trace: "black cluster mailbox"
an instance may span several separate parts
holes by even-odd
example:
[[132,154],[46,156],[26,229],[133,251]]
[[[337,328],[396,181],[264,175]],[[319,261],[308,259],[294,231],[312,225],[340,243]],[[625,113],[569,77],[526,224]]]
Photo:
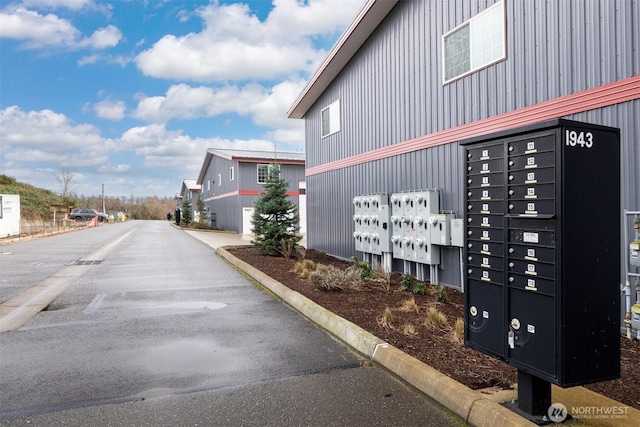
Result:
[[518,368],[518,374],[534,382],[552,383],[565,387],[618,378],[620,373],[620,312],[619,308],[620,234],[620,154],[618,129],[561,119],[556,119],[516,129],[461,141],[466,153],[465,332],[466,345],[504,360]]

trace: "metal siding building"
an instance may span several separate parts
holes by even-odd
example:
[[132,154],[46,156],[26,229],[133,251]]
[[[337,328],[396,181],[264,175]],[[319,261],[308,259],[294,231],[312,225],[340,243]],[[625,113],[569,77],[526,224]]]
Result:
[[[461,218],[463,210],[463,160],[459,140],[559,117],[621,128],[621,217],[623,209],[640,210],[640,0],[549,0],[545,1],[481,0],[381,0],[369,0],[325,60],[288,112],[289,117],[305,119],[308,228],[307,241],[309,247],[343,258],[355,255],[352,197],[367,194],[390,193],[431,188],[441,188],[441,209],[456,211]],[[506,58],[443,84],[443,36],[496,4],[503,8]],[[461,283],[458,255],[456,249],[444,249],[439,277],[441,283],[457,286]],[[322,110],[339,100],[340,131],[322,138]]]
[[272,153],[259,151],[237,150],[223,150],[209,149],[206,155],[197,182],[202,188],[202,197],[217,227],[230,231],[243,233],[244,229],[243,215],[246,208],[253,208],[253,202],[263,190],[263,185],[258,182],[258,165],[266,165],[278,162],[281,166],[281,177],[288,182],[288,193],[294,204],[299,205],[299,197],[298,186],[300,181],[304,181],[304,154],[296,153]]

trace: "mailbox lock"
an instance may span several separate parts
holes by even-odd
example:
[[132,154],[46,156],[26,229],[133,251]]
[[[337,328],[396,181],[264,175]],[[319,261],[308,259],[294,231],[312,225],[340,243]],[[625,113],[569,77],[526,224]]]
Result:
[[476,306],[471,306],[469,310],[472,317],[473,315],[473,317],[477,316],[478,312]]
[[511,328],[514,330],[519,330],[521,326],[520,322],[517,318],[513,318],[510,323]]

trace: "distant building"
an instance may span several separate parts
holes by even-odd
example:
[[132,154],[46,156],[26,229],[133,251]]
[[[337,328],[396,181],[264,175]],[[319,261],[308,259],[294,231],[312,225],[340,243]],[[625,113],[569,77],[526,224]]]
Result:
[[[182,184],[180,194],[177,201],[177,208],[182,209],[183,203],[184,200],[188,200],[191,211],[191,216],[192,220],[197,222],[199,219],[196,209],[197,200],[201,192],[201,186],[197,184],[195,179],[185,179]],[[182,213],[180,218],[184,218],[184,213]]]
[[200,187],[211,224],[225,230],[246,234],[251,234],[251,217],[254,211],[253,202],[263,191],[263,185],[266,181],[270,165],[276,163],[280,165],[281,177],[288,182],[287,194],[298,208],[301,232],[306,232],[306,202],[304,174],[305,164],[305,153],[275,152],[240,150],[228,150],[208,149],[196,183]]

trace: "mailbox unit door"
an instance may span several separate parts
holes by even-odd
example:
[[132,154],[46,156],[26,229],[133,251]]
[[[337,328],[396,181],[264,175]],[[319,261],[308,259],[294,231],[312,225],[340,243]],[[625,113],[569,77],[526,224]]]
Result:
[[620,369],[618,288],[620,259],[619,236],[619,130],[561,119],[461,142],[466,151],[466,211],[465,344],[480,351],[505,360],[519,369],[550,382],[565,387],[618,378]]

